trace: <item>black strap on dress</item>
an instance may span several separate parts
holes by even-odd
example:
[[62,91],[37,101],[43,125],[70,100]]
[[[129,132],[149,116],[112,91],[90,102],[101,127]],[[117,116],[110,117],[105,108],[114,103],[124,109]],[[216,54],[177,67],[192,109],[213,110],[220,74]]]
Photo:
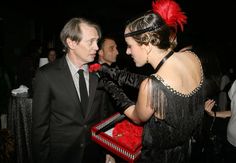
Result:
[[155,71],[156,73],[165,62],[174,52],[172,49],[160,62],[155,69]]

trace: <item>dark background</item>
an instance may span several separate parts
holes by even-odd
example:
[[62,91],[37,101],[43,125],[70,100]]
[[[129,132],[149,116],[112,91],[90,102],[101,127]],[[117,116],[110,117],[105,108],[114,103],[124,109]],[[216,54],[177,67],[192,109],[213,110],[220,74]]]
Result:
[[[18,61],[21,56],[23,50],[31,40],[36,39],[40,40],[45,48],[51,43],[55,47],[61,52],[62,46],[59,39],[59,33],[63,26],[70,18],[82,16],[93,20],[101,25],[103,33],[113,33],[117,38],[120,51],[119,59],[119,63],[124,66],[129,65],[130,67],[134,66],[131,60],[125,54],[125,50],[126,46],[123,37],[123,29],[126,21],[130,18],[151,9],[152,0],[99,0],[95,1],[89,0],[79,0],[75,1],[71,0],[47,1],[42,0],[40,1],[19,1],[17,2],[9,0],[0,5],[0,46],[1,62],[11,74],[14,74]],[[178,38],[179,48],[192,44],[203,47],[207,51],[197,55],[204,55],[209,51],[208,55],[219,58],[222,68],[226,69],[231,66],[235,67],[234,60],[231,58],[236,54],[234,46],[236,37],[235,30],[236,32],[234,14],[236,7],[233,3],[233,0],[216,1],[212,0],[203,1],[191,0],[176,0],[180,5],[182,9],[186,14],[188,18],[188,22],[183,33],[182,32]]]

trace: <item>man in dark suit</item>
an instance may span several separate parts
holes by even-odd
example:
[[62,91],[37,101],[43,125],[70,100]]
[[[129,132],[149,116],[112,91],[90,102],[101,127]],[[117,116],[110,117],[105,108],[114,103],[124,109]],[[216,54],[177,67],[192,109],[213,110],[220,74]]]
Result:
[[[101,162],[102,151],[98,145],[91,140],[91,134],[90,130],[92,126],[104,119],[109,113],[111,109],[112,112],[108,94],[104,91],[102,83],[99,82],[99,78],[96,74],[88,71],[88,63],[93,61],[98,49],[97,42],[101,35],[99,26],[92,22],[83,18],[72,18],[63,28],[60,35],[61,40],[65,47],[66,55],[52,63],[46,65],[40,68],[36,75],[33,99],[33,108],[32,112],[33,118],[33,132],[32,136],[33,152],[33,158],[34,162],[51,163],[86,163]],[[77,73],[79,69],[83,69],[83,73],[85,77],[87,92],[89,97],[87,106],[83,108],[81,101],[81,96],[79,80],[79,74]]]

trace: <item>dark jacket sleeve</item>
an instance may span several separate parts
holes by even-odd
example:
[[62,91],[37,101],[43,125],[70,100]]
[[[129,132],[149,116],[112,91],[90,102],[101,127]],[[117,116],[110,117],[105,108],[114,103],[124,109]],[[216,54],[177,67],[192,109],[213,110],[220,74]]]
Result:
[[36,77],[34,85],[34,94],[33,98],[32,115],[32,147],[33,157],[34,163],[39,162],[45,163],[49,162],[50,149],[49,141],[50,143],[49,130],[49,117],[50,111],[48,101],[49,103],[49,84],[47,81],[47,79],[44,74],[40,71],[38,71]]

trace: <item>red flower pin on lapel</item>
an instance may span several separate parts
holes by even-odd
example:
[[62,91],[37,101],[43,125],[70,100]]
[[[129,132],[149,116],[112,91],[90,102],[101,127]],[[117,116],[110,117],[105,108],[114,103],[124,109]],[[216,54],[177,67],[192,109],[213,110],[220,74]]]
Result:
[[100,70],[101,66],[99,63],[95,63],[90,65],[89,66],[89,72],[96,72]]

